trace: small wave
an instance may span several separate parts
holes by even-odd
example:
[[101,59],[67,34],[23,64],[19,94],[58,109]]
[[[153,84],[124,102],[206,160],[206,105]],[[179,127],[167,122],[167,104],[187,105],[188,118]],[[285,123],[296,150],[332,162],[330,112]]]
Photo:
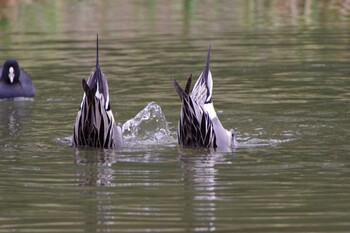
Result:
[[[124,145],[121,149],[123,150],[127,148],[133,150],[145,149],[145,147],[152,148],[152,146],[157,146],[161,145],[166,147],[166,148],[178,146],[176,134],[170,132],[169,126],[164,114],[162,111],[160,106],[154,102],[150,102],[141,111],[136,114],[136,116],[128,120],[122,125],[122,129],[124,141]],[[282,139],[267,138],[266,133],[263,128],[256,128],[256,132],[250,135],[246,133],[242,134],[238,133],[237,144],[233,147],[226,150],[218,151],[221,152],[233,152],[240,148],[272,147],[295,140],[293,131],[285,131]],[[57,142],[72,145],[72,136],[65,137],[56,139]]]
[[6,98],[0,99],[0,101],[10,101],[8,100],[13,101],[19,102],[26,101],[32,102],[34,101],[34,97],[16,97],[12,98]]
[[67,136],[62,138],[56,138],[55,141],[59,143],[65,144],[72,145],[72,134],[71,136]]
[[252,138],[248,138],[250,139],[245,138],[244,140],[239,140],[238,138],[239,143],[237,144],[237,148],[247,148],[264,147],[273,146],[277,146],[281,144],[289,142],[295,139],[266,139]]

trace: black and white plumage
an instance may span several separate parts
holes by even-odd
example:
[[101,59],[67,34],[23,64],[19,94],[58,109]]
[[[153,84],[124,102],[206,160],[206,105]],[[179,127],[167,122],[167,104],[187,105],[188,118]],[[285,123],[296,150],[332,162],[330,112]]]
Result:
[[18,62],[12,59],[10,60],[6,60],[2,66],[0,66],[0,98],[4,98],[27,97],[34,97],[36,92],[31,80],[28,74],[24,70],[20,68]]
[[204,68],[193,88],[192,92],[190,93],[191,82],[192,80],[192,74],[188,79],[185,90],[183,90],[176,80],[173,80],[173,84],[182,102],[182,106],[181,106],[177,132],[179,144],[184,146],[193,147],[227,149],[236,146],[236,132],[232,129],[229,131],[224,128],[218,118],[213,105],[212,96],[212,91],[213,85],[212,76],[209,68],[210,52],[210,47],[209,47],[207,60]]
[[83,78],[82,83],[84,93],[80,108],[75,121],[74,127],[72,144],[75,146],[88,146],[100,148],[114,148],[119,147],[123,144],[122,130],[121,125],[115,123],[109,100],[109,92],[107,80],[99,65],[98,48],[98,35],[97,38],[96,63],[95,69],[91,73],[87,81]]

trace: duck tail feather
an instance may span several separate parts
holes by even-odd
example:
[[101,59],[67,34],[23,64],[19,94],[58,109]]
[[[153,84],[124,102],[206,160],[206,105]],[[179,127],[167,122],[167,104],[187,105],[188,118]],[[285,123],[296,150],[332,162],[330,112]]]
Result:
[[99,42],[98,35],[97,33],[96,46],[96,70],[99,66]]
[[182,88],[177,81],[178,80],[173,79],[172,82],[173,80],[173,85],[176,91],[179,96],[180,100],[182,101],[187,94],[186,93]]
[[192,80],[192,74],[190,74],[190,75],[187,82],[185,90],[185,93],[189,95],[190,93],[191,84]]

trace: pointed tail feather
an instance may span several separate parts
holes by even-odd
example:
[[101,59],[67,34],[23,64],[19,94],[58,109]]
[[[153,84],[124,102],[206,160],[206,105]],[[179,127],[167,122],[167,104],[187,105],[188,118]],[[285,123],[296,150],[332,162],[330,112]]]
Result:
[[96,61],[95,74],[97,82],[101,82],[101,77],[102,79],[101,75],[102,77],[101,70],[99,64],[99,42],[98,35],[97,33],[96,46]]
[[190,75],[187,82],[186,86],[185,91],[189,96],[190,92],[190,91],[192,79],[192,74],[190,74]]
[[189,96],[189,91],[191,84],[192,79],[192,75],[190,75],[187,82],[185,90],[183,90],[181,86],[179,84],[174,78],[173,81],[173,85],[175,89],[178,94],[181,101],[185,98],[183,97]]
[[185,94],[184,90],[182,89],[178,82],[174,79],[172,80],[173,84],[173,85],[181,101],[182,99],[183,101],[183,98]]
[[209,68],[210,62],[210,55],[211,45],[209,45],[207,58],[204,70],[203,71],[203,75],[206,79],[205,82],[207,82],[207,78],[209,74],[208,75],[209,71],[210,67]]
[[99,42],[98,35],[97,33],[96,46],[96,70],[97,68],[98,66],[99,68]]

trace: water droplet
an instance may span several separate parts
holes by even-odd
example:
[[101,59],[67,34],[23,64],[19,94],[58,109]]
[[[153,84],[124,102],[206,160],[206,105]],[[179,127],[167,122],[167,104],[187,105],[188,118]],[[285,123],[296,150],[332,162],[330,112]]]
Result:
[[145,140],[150,141],[159,142],[169,137],[170,133],[166,119],[161,109],[161,107],[154,102],[151,102],[143,109],[133,118],[129,120],[123,124],[123,135],[125,140],[130,141],[136,141]]

